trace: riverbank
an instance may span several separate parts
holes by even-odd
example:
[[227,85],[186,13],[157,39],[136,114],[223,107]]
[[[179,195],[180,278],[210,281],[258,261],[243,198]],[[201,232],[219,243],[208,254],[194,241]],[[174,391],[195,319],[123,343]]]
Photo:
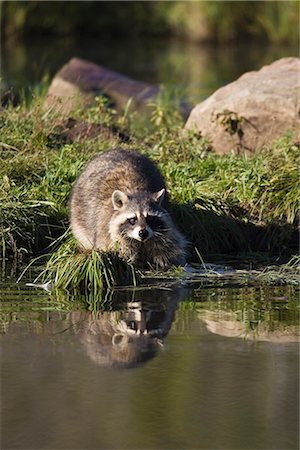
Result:
[[153,105],[147,116],[126,110],[121,116],[107,106],[105,99],[99,98],[95,106],[84,112],[75,110],[71,117],[78,123],[102,125],[97,128],[96,137],[83,139],[67,132],[69,126],[52,112],[43,110],[43,98],[37,95],[30,105],[22,104],[15,108],[9,107],[1,110],[0,175],[0,242],[2,258],[13,257],[18,260],[49,251],[48,246],[68,229],[68,198],[72,184],[85,163],[96,154],[117,146],[122,146],[145,153],[157,162],[167,181],[176,222],[191,243],[190,250],[191,260],[196,260],[195,246],[204,257],[210,259],[219,254],[265,252],[287,259],[297,251],[297,238],[296,227],[299,195],[298,180],[299,143],[295,142],[293,136],[288,134],[260,152],[251,156],[241,155],[231,155],[218,156],[211,151],[209,143],[193,132],[182,136],[183,121],[176,105],[168,99],[168,95],[162,95]]

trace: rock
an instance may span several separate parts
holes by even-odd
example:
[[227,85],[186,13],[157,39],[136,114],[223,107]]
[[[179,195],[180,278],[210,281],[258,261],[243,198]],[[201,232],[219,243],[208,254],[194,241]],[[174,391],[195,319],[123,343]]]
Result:
[[202,136],[210,140],[214,149],[218,153],[226,153],[232,150],[236,152],[246,151],[253,152],[260,149],[265,145],[270,143],[288,130],[295,130],[296,139],[300,138],[299,132],[300,128],[300,59],[290,57],[280,59],[269,65],[264,67],[259,70],[246,73],[235,81],[221,88],[208,98],[193,109],[185,125],[186,130],[194,129],[200,132]]
[[91,105],[96,95],[105,94],[110,98],[115,108],[120,111],[125,108],[130,98],[133,99],[134,105],[137,109],[141,109],[146,106],[150,99],[157,95],[159,91],[159,87],[131,79],[123,75],[93,63],[77,58],[72,58],[55,76],[49,88],[46,99],[45,106],[58,109],[60,113],[67,116],[78,106],[83,107]]

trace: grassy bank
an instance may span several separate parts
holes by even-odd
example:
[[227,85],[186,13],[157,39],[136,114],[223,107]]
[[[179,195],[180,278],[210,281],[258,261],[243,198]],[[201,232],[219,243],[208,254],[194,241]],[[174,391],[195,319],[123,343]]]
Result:
[[[288,257],[297,251],[296,233],[295,229],[299,205],[298,170],[299,146],[290,135],[284,136],[274,144],[253,156],[218,156],[211,152],[209,143],[195,134],[182,136],[182,119],[177,109],[165,98],[158,99],[152,107],[151,118],[127,112],[121,117],[106,108],[105,101],[100,98],[95,107],[85,112],[74,111],[73,117],[79,121],[101,124],[102,130],[96,139],[73,140],[63,131],[64,127],[59,118],[42,107],[42,98],[37,96],[29,106],[24,104],[14,108],[10,107],[1,111],[0,116],[1,135],[0,150],[0,243],[2,259],[12,255],[18,259],[49,251],[48,246],[68,229],[68,198],[72,184],[85,163],[95,154],[117,146],[121,146],[139,150],[156,160],[167,181],[176,222],[191,242],[190,251],[191,259],[198,259],[193,249],[197,247],[203,256],[237,252],[271,252],[278,255]],[[127,142],[120,142],[129,135]]]

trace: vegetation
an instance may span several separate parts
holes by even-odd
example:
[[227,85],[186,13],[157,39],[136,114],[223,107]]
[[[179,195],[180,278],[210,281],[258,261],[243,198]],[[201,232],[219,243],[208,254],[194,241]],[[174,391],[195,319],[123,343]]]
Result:
[[45,269],[35,281],[41,280],[45,283],[51,280],[57,289],[61,288],[69,290],[77,289],[82,292],[94,292],[95,294],[105,288],[112,288],[113,286],[128,285],[136,285],[138,276],[133,266],[128,264],[113,253],[100,253],[96,251],[84,252],[78,250],[76,243],[73,237],[71,237],[54,251],[47,262]]
[[[127,109],[121,117],[108,107],[106,99],[99,97],[94,106],[87,111],[74,111],[74,120],[103,125],[103,133],[95,139],[76,140],[72,142],[61,131],[66,127],[54,113],[43,109],[43,97],[37,94],[29,106],[24,103],[16,107],[9,106],[1,111],[0,122],[1,133],[0,152],[0,246],[3,262],[10,254],[17,260],[52,251],[47,247],[68,229],[68,198],[72,184],[85,163],[95,154],[120,145],[144,152],[157,161],[169,187],[175,220],[191,242],[190,250],[191,260],[199,260],[195,248],[206,257],[222,253],[268,251],[287,258],[296,252],[297,241],[295,228],[299,206],[298,168],[299,148],[292,135],[286,135],[271,146],[252,156],[234,155],[217,156],[210,149],[210,143],[191,131],[183,137],[182,130],[183,123],[175,96],[166,91],[151,106],[148,113],[143,116]],[[104,257],[94,254],[74,256],[74,244],[66,243],[51,259],[47,269],[60,285],[81,285],[82,273],[88,273],[85,284],[108,285],[132,282],[134,274],[129,266],[125,265],[124,278],[120,281],[119,270],[115,271],[115,259],[110,255]],[[91,281],[95,274],[92,267],[97,267],[103,275],[100,280]],[[131,138],[126,142],[120,142],[127,134]],[[62,272],[58,273],[58,267],[62,267]],[[73,260],[67,261],[72,256]]]
[[[12,36],[16,37],[35,33],[65,35],[85,34],[118,35],[134,36],[147,34],[151,36],[164,35],[173,35],[196,41],[212,41],[223,43],[234,41],[238,42],[242,39],[257,38],[276,43],[298,43],[299,37],[298,29],[299,15],[298,3],[294,1],[281,2],[277,1],[208,1],[176,1],[160,2],[156,1],[138,2],[95,2],[89,1],[81,2],[69,1],[71,2],[9,1],[2,2],[1,27],[5,36]],[[292,34],[291,29],[296,30]]]
[[[240,255],[243,265],[239,264],[235,269],[232,255],[231,260],[226,262],[226,256],[222,259],[221,264],[209,263],[205,263],[201,257],[201,263],[192,263],[187,267],[184,268],[180,267],[172,268],[164,273],[151,271],[141,275],[142,280],[149,284],[154,283],[154,287],[162,283],[176,280],[185,281],[185,283],[200,285],[200,289],[212,286],[216,288],[226,287],[259,286],[269,286],[292,285],[299,286],[300,282],[300,255],[294,255],[286,264],[270,264],[265,256],[259,263],[259,255],[255,254],[250,256],[248,255]],[[258,266],[253,269],[253,265]]]

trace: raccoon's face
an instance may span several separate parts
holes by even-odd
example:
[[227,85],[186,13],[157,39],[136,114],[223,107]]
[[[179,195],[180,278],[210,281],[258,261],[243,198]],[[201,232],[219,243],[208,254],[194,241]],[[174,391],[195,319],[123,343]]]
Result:
[[142,192],[131,196],[126,194],[121,191],[114,191],[112,195],[112,202],[115,213],[110,224],[110,233],[113,239],[118,240],[119,237],[133,239],[141,242],[145,242],[163,232],[167,227],[165,220],[166,211],[165,213],[160,206],[165,194],[165,188],[160,191],[152,194]]

